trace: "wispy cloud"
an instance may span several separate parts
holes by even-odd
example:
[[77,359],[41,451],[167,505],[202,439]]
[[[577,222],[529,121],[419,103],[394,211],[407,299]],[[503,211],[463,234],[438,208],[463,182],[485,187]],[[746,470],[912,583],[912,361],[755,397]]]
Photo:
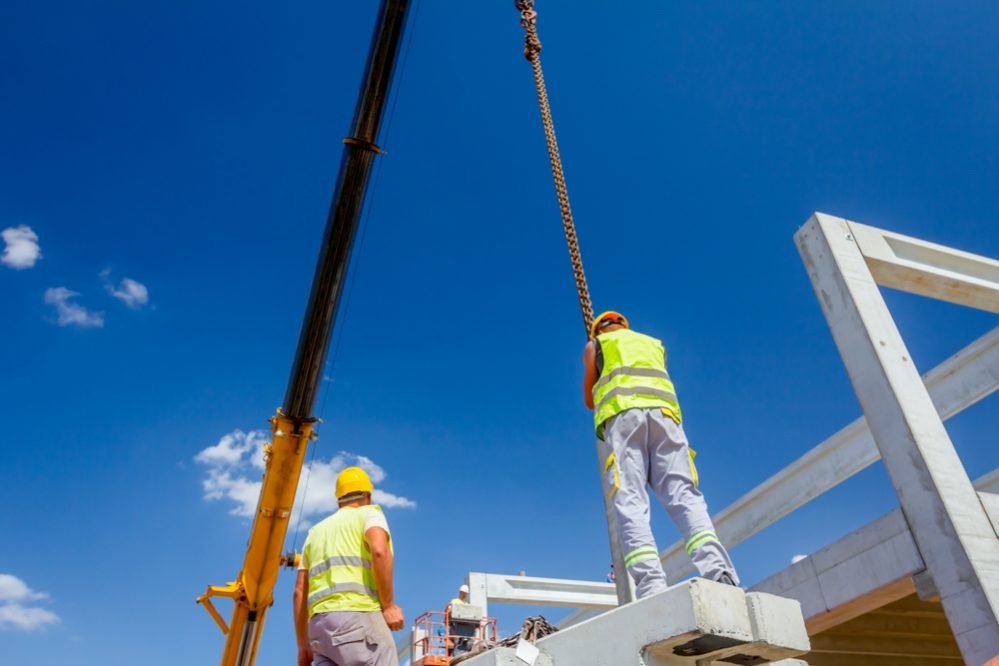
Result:
[[795,564],[807,558],[807,555],[803,554],[795,554],[791,559],[791,564]]
[[5,245],[0,262],[13,269],[24,269],[31,268],[41,257],[40,247],[37,234],[28,225],[18,225],[20,226],[6,228],[0,234]]
[[5,629],[27,631],[38,629],[58,622],[60,618],[56,614],[42,607],[30,604],[48,599],[48,594],[32,590],[19,578],[10,574],[0,574],[0,629]]
[[[222,436],[217,443],[202,450],[193,459],[206,467],[206,474],[202,482],[204,498],[210,501],[224,500],[231,504],[229,514],[250,519],[255,513],[262,482],[258,479],[264,468],[263,450],[268,434],[260,430],[248,432],[235,430]],[[366,470],[375,485],[381,484],[388,477],[383,468],[365,456],[341,451],[328,460],[316,460],[303,468],[293,511],[292,524],[297,524],[300,516],[304,522],[335,512],[337,505],[334,490],[336,477],[341,470],[349,466],[357,466]],[[372,495],[372,501],[383,506],[399,508],[415,508],[416,503],[408,498],[376,488]]]
[[106,291],[132,309],[138,309],[149,303],[149,295],[147,287],[143,284],[137,281],[127,277],[122,278],[117,286],[111,281],[110,276],[111,270],[108,268],[101,271],[100,276],[104,284]]
[[77,326],[85,328],[103,327],[104,323],[103,313],[91,311],[77,303],[70,301],[80,294],[64,287],[55,287],[47,289],[44,295],[45,303],[54,306],[58,317],[56,322],[60,326]]

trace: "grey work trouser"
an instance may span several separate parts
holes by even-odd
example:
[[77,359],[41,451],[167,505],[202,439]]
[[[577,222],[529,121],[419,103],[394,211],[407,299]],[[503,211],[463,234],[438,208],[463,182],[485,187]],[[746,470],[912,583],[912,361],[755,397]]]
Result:
[[318,666],[398,666],[398,660],[391,632],[380,612],[354,612],[345,611],[315,614],[309,621],[308,632],[309,643],[314,655],[313,665]]
[[738,584],[738,578],[729,554],[718,539],[703,496],[695,484],[687,440],[682,427],[659,409],[629,409],[611,418],[605,423],[604,440],[599,443],[604,472],[604,489],[611,497],[617,520],[618,536],[627,568],[636,583],[636,594],[640,598],[665,590],[667,583],[650,525],[650,503],[647,489],[649,485],[680,531],[688,553],[702,576],[716,581],[725,572]]

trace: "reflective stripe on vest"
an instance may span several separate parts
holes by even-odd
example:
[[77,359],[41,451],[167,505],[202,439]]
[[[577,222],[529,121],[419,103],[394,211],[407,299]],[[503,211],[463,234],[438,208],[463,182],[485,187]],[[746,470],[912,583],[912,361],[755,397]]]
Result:
[[311,594],[308,598],[308,603],[310,607],[314,604],[322,600],[335,594],[340,594],[350,592],[364,594],[370,596],[377,597],[377,590],[366,586],[362,584],[352,583],[341,583],[329,588],[322,588]]
[[596,342],[600,347],[603,364],[602,372],[592,390],[595,405],[594,414],[595,426],[598,437],[603,437],[603,425],[610,418],[628,409],[637,408],[656,408],[664,410],[669,416],[679,423],[682,418],[674,387],[666,368],[665,349],[659,340],[628,329],[620,329],[597,335]]
[[304,548],[305,560],[310,566],[308,573],[308,604],[310,616],[319,613],[338,611],[368,612],[381,610],[377,587],[372,568],[372,556],[364,535],[364,530],[367,519],[373,511],[382,511],[376,504],[358,507],[344,507],[309,530]]
[[357,556],[333,556],[313,566],[309,570],[309,577],[317,576],[333,566],[361,566],[370,569],[371,565],[370,559]]

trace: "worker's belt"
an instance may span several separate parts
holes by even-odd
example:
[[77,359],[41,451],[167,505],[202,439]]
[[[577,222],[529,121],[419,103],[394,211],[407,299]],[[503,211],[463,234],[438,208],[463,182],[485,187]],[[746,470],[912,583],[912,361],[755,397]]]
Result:
[[326,571],[334,566],[358,566],[370,569],[372,565],[369,559],[358,556],[333,556],[313,566],[309,570],[309,578],[314,577]]
[[623,375],[638,377],[651,377],[663,379],[667,381],[671,381],[669,375],[665,370],[654,368],[617,367],[602,377],[593,387],[591,392],[595,393],[615,377]]
[[310,595],[307,602],[310,607],[314,604],[327,597],[340,593],[353,592],[367,595],[374,598],[378,599],[378,591],[360,583],[339,583],[330,587],[321,589]]

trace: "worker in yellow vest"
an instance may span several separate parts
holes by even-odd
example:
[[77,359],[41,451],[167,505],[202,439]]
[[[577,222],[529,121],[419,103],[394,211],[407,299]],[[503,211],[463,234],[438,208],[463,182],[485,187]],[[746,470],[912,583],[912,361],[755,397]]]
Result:
[[339,510],[310,529],[304,545],[294,595],[294,619],[299,650],[298,665],[304,666],[397,666],[398,662],[391,632],[404,628],[403,610],[395,604],[393,594],[393,550],[388,524],[380,507],[371,504],[372,482],[365,471],[357,467],[349,467],[340,472],[336,482]]
[[[470,626],[466,623],[461,623],[449,622],[448,630],[448,634],[452,637],[453,645],[451,652],[451,657],[457,657],[470,651],[475,633],[475,628]],[[464,606],[469,605],[468,597],[469,593],[469,588],[467,584],[462,584],[459,588],[459,595],[450,601],[446,609],[449,619],[456,606]]]
[[698,488],[696,468],[681,423],[681,413],[674,386],[667,372],[665,348],[658,339],[630,330],[626,317],[610,310],[594,320],[584,352],[584,397],[586,405],[595,412],[595,426],[601,453],[605,491],[611,498],[617,520],[618,535],[626,568],[634,580],[638,598],[666,590],[667,582],[649,520],[650,503],[647,489],[649,485],[682,534],[687,552],[703,577],[738,586],[739,579],[729,555],[715,532],[704,497]]
[[462,584],[459,588],[459,596],[453,599],[449,603],[449,607],[452,606],[462,604],[468,604],[469,588],[467,584]]

